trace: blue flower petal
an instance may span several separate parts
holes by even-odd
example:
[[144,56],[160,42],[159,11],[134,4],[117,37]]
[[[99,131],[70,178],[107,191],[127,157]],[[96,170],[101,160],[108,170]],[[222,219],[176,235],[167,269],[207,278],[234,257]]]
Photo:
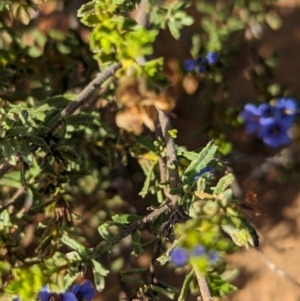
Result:
[[183,68],[184,70],[188,72],[193,71],[195,70],[196,66],[196,61],[193,59],[186,59],[185,61],[184,59]]
[[71,292],[69,292],[61,294],[62,298],[62,301],[78,301],[75,295]]
[[206,54],[206,58],[209,64],[213,65],[217,63],[219,57],[217,53],[215,52],[209,52]]
[[260,130],[258,134],[258,137],[262,138],[265,144],[269,145],[271,147],[276,147],[289,143],[290,139],[287,133],[287,132],[291,125],[290,121],[287,121],[275,119],[268,118],[270,119],[261,120],[261,126]]
[[52,297],[54,293],[52,292],[47,292],[46,290],[42,290],[38,295],[38,298],[42,301],[49,301],[51,297],[51,295]]
[[177,247],[173,249],[172,249],[170,253],[170,259],[173,264],[178,267],[181,266],[185,265],[188,262],[189,258],[189,254],[187,250],[181,247]]
[[82,298],[86,301],[90,301],[94,297],[96,290],[93,288],[92,283],[91,281],[87,281],[81,285],[75,284],[72,288],[72,293],[73,293],[77,296],[83,297]]
[[74,293],[76,295],[80,290],[81,285],[77,284],[76,284],[72,286],[72,293]]
[[219,253],[217,251],[213,251],[213,250],[208,253],[209,261],[213,264],[219,261],[220,257]]
[[204,255],[205,255],[206,251],[205,247],[201,245],[198,245],[194,247],[191,253],[193,257],[194,256],[196,257],[200,257]]

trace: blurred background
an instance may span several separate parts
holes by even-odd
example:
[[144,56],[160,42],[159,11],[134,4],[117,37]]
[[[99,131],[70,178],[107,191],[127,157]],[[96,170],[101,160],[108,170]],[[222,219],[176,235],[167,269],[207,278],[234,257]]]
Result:
[[[300,301],[300,230],[300,152],[299,129],[296,125],[293,131],[296,138],[287,146],[273,150],[255,137],[245,134],[243,124],[235,122],[235,117],[242,109],[244,105],[257,99],[257,88],[249,74],[249,66],[255,66],[258,56],[271,57],[275,50],[277,63],[272,74],[272,82],[285,87],[299,103],[300,97],[300,0],[281,0],[274,3],[274,8],[283,22],[275,31],[266,24],[259,28],[255,43],[243,33],[234,34],[229,37],[220,53],[226,62],[222,75],[227,84],[226,89],[227,96],[212,94],[216,83],[209,89],[210,83],[200,74],[187,74],[182,67],[184,60],[191,57],[191,37],[198,29],[202,15],[195,9],[193,0],[187,12],[195,18],[194,25],[184,28],[180,39],[176,41],[167,29],[161,32],[155,44],[155,57],[165,57],[164,71],[170,82],[170,93],[178,100],[172,119],[173,126],[178,129],[177,143],[183,145],[192,150],[202,147],[212,138],[218,139],[224,148],[225,160],[235,173],[239,190],[242,196],[248,191],[253,191],[257,194],[259,215],[250,218],[260,237],[260,249],[242,250],[227,258],[230,268],[237,268],[239,272],[233,283],[238,287],[238,291],[223,300],[240,301]],[[48,1],[39,4],[40,11],[31,16],[38,29],[45,34],[51,33],[63,36],[71,30],[77,32],[80,43],[73,45],[74,55],[69,65],[75,68],[65,69],[61,57],[50,48],[52,68],[49,72],[50,90],[55,88],[57,92],[62,92],[79,82],[84,86],[93,76],[99,68],[88,49],[89,30],[78,23],[76,16],[77,9],[86,1],[77,0],[69,1]],[[130,211],[141,214],[145,214],[145,209],[151,202],[138,196],[143,180],[142,172],[134,162],[129,162],[128,166],[120,172],[123,177],[116,177],[112,184],[105,183],[106,195],[110,194],[111,199],[109,205],[116,212]],[[97,206],[85,206],[89,188],[83,182],[78,191],[75,212],[81,215],[82,235],[88,238],[89,245],[94,246],[99,242],[98,223],[102,217],[105,198],[101,199],[102,195],[89,196],[90,200],[97,202]],[[122,297],[120,293],[122,285],[116,276],[109,274],[106,291],[97,294],[96,301],[115,300]],[[19,70],[13,81],[20,93],[29,93],[27,84]],[[94,99],[94,104],[105,119],[111,118],[107,106],[103,106],[103,100]],[[163,276],[175,285],[182,282],[182,276],[174,274],[172,269]],[[146,254],[133,263],[140,267],[146,267],[151,259],[150,254]],[[32,246],[31,238],[28,234],[24,245],[29,253]],[[33,34],[27,34],[26,41],[29,45],[33,40]],[[125,205],[114,195],[118,195],[129,202]],[[234,49],[236,39],[242,43]],[[36,96],[45,91],[35,90]],[[87,271],[87,278],[91,279],[91,272]],[[220,131],[224,132],[225,137],[219,137]],[[1,92],[2,97],[9,97]],[[125,258],[130,256],[122,254]]]

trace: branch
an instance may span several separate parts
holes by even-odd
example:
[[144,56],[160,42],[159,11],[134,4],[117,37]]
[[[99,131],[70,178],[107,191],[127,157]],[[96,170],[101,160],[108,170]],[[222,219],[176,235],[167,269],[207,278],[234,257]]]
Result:
[[170,210],[170,201],[167,201],[160,207],[156,209],[150,213],[145,216],[141,219],[133,223],[126,228],[120,235],[113,239],[112,244],[113,245],[117,244],[118,243],[124,238],[129,235],[136,230],[141,228],[146,224],[150,222],[155,218],[167,211],[169,208]]
[[[160,110],[158,110],[160,126],[161,126],[162,134],[164,138],[166,145],[166,166],[169,172],[169,185],[170,189],[176,188],[178,186],[179,180],[179,176],[177,167],[178,163],[176,151],[175,146],[173,139],[168,132],[173,129],[172,128],[169,116],[164,112]],[[178,202],[178,196],[176,195],[169,195],[168,197],[171,199],[173,207],[176,207]]]
[[[100,87],[102,83],[110,77],[113,76],[116,71],[121,67],[121,63],[116,64],[112,65],[102,73],[98,74],[98,76],[90,83],[77,95],[76,99],[67,106],[61,113],[61,117],[71,115],[90,98],[96,90]],[[56,130],[60,124],[60,120],[58,120],[50,129],[50,133]]]
[[211,293],[208,284],[207,280],[202,276],[195,265],[193,265],[193,270],[194,268],[195,273],[198,283],[201,295],[203,301],[213,301],[214,298],[211,295]]
[[[77,95],[76,99],[65,108],[61,113],[61,117],[67,116],[72,114],[90,98],[96,90],[100,87],[102,83],[110,77],[113,76],[116,71],[121,67],[121,63],[111,65],[111,66],[102,73],[98,74],[96,78],[90,83]],[[11,164],[7,161],[0,166],[0,178],[2,178],[5,173],[15,166]],[[60,119],[50,128],[48,135],[54,131],[58,128],[60,124]],[[33,154],[38,148],[37,146],[34,146],[31,150]],[[17,162],[19,162],[21,158],[17,158]]]

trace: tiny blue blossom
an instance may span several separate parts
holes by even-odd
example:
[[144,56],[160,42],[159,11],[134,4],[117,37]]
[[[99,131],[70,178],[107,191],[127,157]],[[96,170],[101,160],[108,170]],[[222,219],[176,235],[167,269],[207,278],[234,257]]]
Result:
[[183,69],[188,72],[195,71],[204,73],[205,71],[206,73],[206,60],[203,56],[199,56],[197,60],[191,59],[185,59],[183,63]]
[[19,297],[15,298],[14,297],[12,301],[20,301]]
[[260,120],[268,118],[274,118],[275,110],[275,108],[269,104],[268,103],[264,103],[259,105],[258,109],[260,116]]
[[170,259],[173,264],[177,267],[179,267],[184,265],[188,262],[189,258],[189,254],[187,250],[181,247],[175,247],[177,248],[172,249],[170,253]]
[[210,250],[212,251],[209,251],[208,255],[209,261],[213,264],[217,263],[219,261],[220,257],[219,253],[216,251]]
[[291,98],[284,98],[284,97],[276,100],[274,107],[275,109],[275,117],[282,120],[288,121],[292,123],[294,120],[296,112],[297,106],[295,99]]
[[218,60],[219,56],[218,55],[216,52],[209,52],[206,54],[206,58],[209,64],[212,65],[216,64]]
[[196,68],[196,61],[193,59],[186,59],[185,61],[184,59],[183,68],[184,70],[188,72],[194,71]]
[[291,125],[289,121],[286,121],[274,119],[267,119],[261,121],[261,127],[258,136],[263,139],[264,143],[272,147],[276,147],[289,143],[290,139],[287,133],[287,132]]
[[261,115],[261,110],[260,110],[253,104],[249,103],[244,106],[244,110],[240,113],[240,117],[244,120],[245,124],[245,132],[249,134],[256,132],[260,127],[260,123],[259,122]]
[[95,290],[92,285],[91,281],[87,281],[81,285],[77,284],[73,285],[72,290],[72,292],[77,298],[79,300],[91,301],[93,298],[95,294]]
[[[66,292],[61,294],[59,293],[50,292],[47,290],[49,290],[48,286],[44,286],[38,295],[38,298],[42,301],[50,301],[54,300],[65,301],[78,301],[75,295],[71,292]],[[52,297],[56,297],[56,299],[54,298]]]
[[200,245],[198,245],[194,247],[191,252],[192,256],[199,257],[204,256],[206,254],[206,250],[204,246]]

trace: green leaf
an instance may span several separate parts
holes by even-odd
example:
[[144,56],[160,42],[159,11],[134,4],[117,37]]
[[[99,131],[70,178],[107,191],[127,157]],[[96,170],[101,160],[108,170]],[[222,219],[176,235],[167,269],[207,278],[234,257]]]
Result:
[[156,285],[151,284],[150,286],[152,289],[153,290],[159,293],[164,295],[170,299],[173,300],[175,296],[175,292],[171,291],[170,289],[161,287]]
[[18,171],[14,171],[4,175],[1,180],[0,183],[0,185],[6,185],[15,188],[19,188],[21,186],[20,179],[20,172]]
[[213,144],[213,140],[207,144],[207,145],[199,154],[197,159],[192,161],[185,171],[182,177],[183,181],[184,184],[189,183],[191,183],[194,179],[196,175],[198,175],[201,170],[207,166],[209,162],[213,159],[216,152],[217,148],[218,147]]
[[144,281],[136,277],[131,276],[127,275],[122,275],[121,280],[125,282],[137,284],[137,285],[141,286],[145,284]]
[[153,162],[151,162],[151,164],[147,172],[147,175],[145,180],[144,185],[142,189],[138,194],[144,198],[147,194],[149,190],[153,173],[155,167],[157,163],[157,161]]
[[0,231],[3,231],[8,234],[9,233],[9,229],[7,229],[11,226],[10,217],[10,216],[7,209],[6,209],[1,212],[0,213]]
[[74,239],[69,236],[68,234],[64,233],[61,238],[61,242],[66,245],[72,249],[76,251],[80,254],[85,254],[86,252],[86,247]]
[[99,234],[106,240],[112,240],[114,236],[118,235],[121,229],[122,230],[127,227],[123,224],[113,221],[109,221],[99,226],[98,229]]
[[50,147],[48,145],[44,139],[38,136],[28,136],[26,139],[34,144],[38,146],[46,153],[50,153],[51,151]]
[[93,270],[94,280],[96,287],[99,292],[103,290],[105,286],[105,276],[110,272],[104,268],[99,262],[93,259],[92,258]]
[[165,216],[164,214],[160,214],[160,215],[154,218],[150,226],[151,233],[156,234],[157,234],[160,227],[165,220]]
[[70,94],[59,95],[52,97],[46,99],[46,100],[38,102],[35,107],[39,109],[39,111],[49,111],[55,108],[64,108],[68,105],[69,105],[71,101],[75,100],[76,96],[76,94],[74,94],[70,93]]
[[180,35],[180,29],[177,24],[178,23],[172,22],[173,23],[169,22],[168,25],[168,29],[169,27],[170,32],[175,39],[179,39]]
[[214,190],[213,194],[216,195],[220,194],[221,193],[227,189],[232,183],[234,181],[234,177],[232,173],[230,173],[224,176],[218,181],[217,185]]
[[93,117],[87,114],[80,113],[80,114],[75,115],[71,115],[65,116],[62,118],[67,125],[79,126],[80,125],[93,125],[94,123]]
[[3,155],[8,158],[8,163],[14,166],[15,166],[17,161],[16,162],[15,150],[13,144],[12,146],[12,141],[7,139],[3,139],[2,141],[3,151]]
[[138,256],[143,252],[143,250],[141,244],[140,236],[138,231],[137,230],[133,232],[132,237],[133,250],[135,255]]
[[17,136],[29,136],[33,133],[33,129],[25,126],[15,126],[11,128],[6,132],[6,136],[8,137]]
[[112,220],[118,223],[124,224],[128,224],[133,223],[141,219],[142,217],[137,215],[131,214],[118,214],[113,216],[112,215]]
[[186,300],[189,287],[190,284],[194,276],[194,270],[192,269],[186,277],[185,276],[184,282],[181,289],[180,294],[178,298],[178,301],[184,301]]
[[135,136],[135,138],[136,142],[143,146],[146,149],[154,153],[156,153],[156,151],[152,141],[141,135],[137,136]]

